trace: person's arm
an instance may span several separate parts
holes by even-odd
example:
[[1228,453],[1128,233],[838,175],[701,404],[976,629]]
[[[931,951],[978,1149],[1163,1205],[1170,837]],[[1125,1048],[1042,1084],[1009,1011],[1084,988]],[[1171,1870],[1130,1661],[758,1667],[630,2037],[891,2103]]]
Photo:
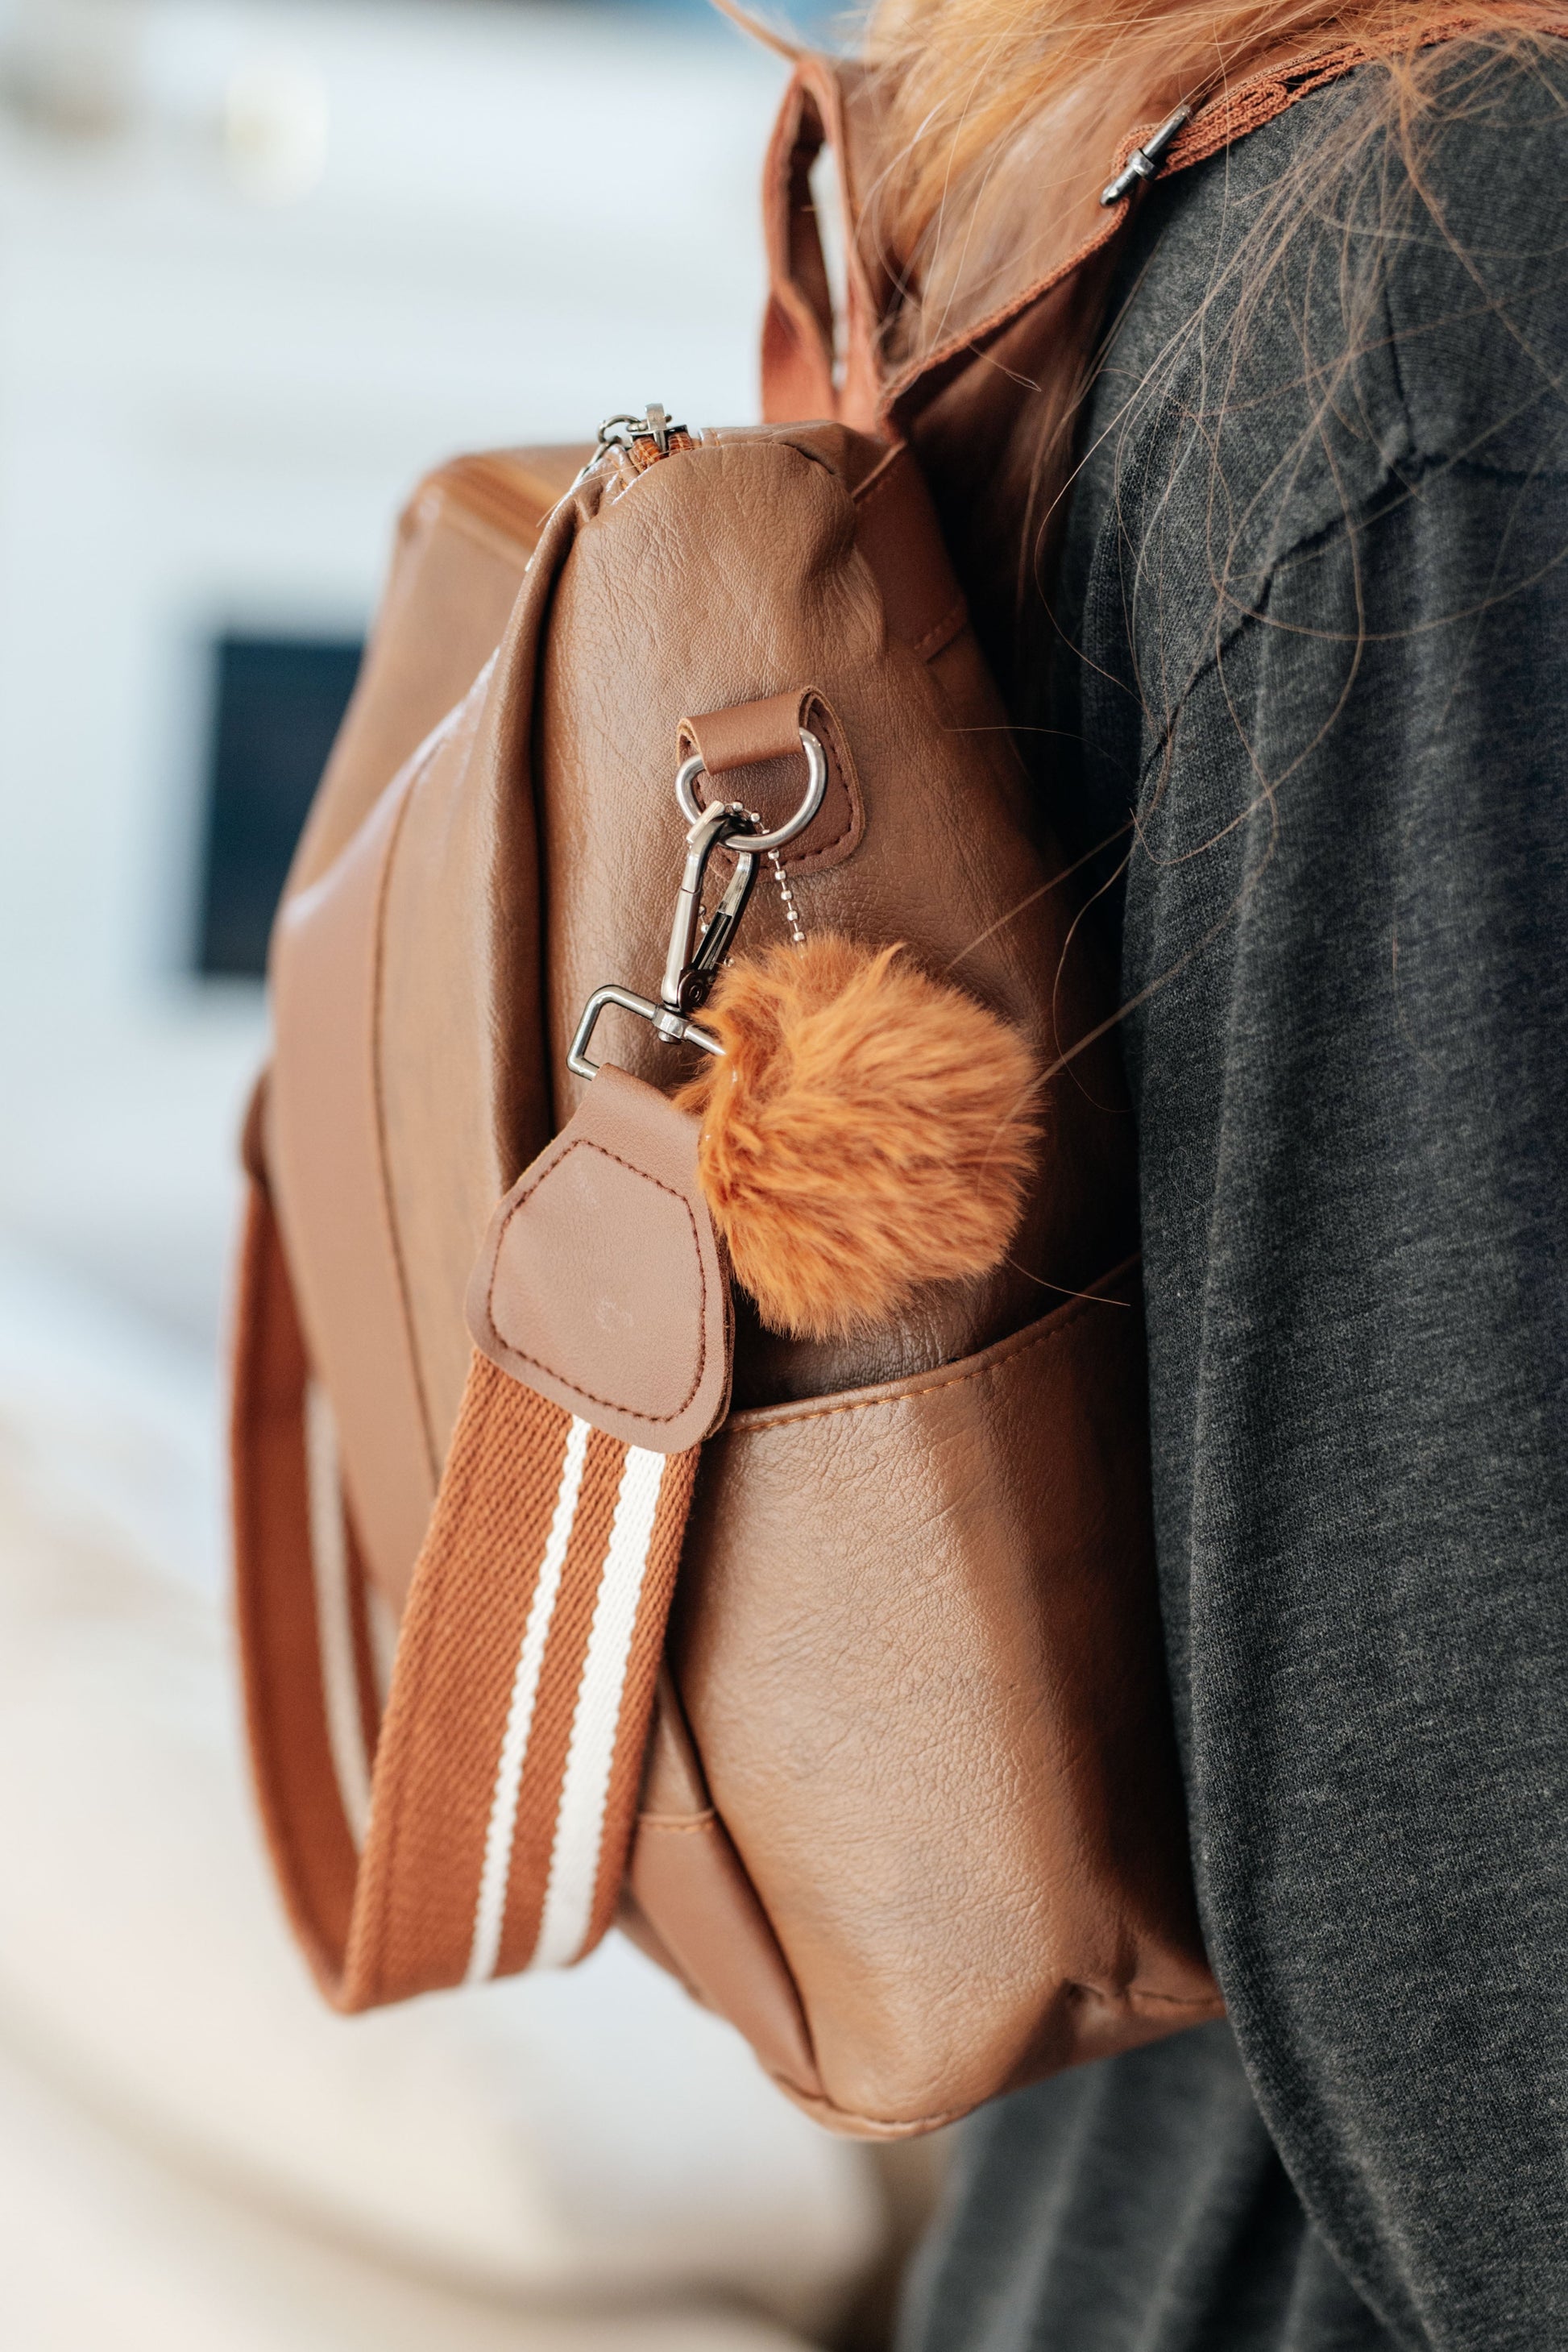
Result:
[[1393,511],[1297,555],[1181,709],[1170,767],[1129,874],[1126,980],[1151,993],[1128,1024],[1142,1160],[1159,1548],[1203,1918],[1239,2043],[1268,2125],[1314,2220],[1357,2287],[1404,2341],[1455,2352],[1540,2352],[1568,2340],[1568,476],[1433,465]]

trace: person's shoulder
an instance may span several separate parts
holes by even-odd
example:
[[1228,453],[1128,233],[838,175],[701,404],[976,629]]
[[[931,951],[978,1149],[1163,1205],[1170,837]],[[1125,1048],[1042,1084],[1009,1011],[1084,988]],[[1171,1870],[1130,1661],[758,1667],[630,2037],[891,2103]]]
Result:
[[[1415,456],[1521,475],[1568,470],[1568,38],[1546,35],[1533,41],[1468,38],[1447,44],[1432,59],[1414,108],[1386,107],[1357,213],[1377,235],[1391,358]],[[1384,216],[1381,228],[1373,212],[1372,181]]]
[[1375,499],[1387,475],[1434,458],[1515,474],[1568,469],[1568,37],[1456,37],[1395,66],[1371,63],[1321,88],[1198,165],[1155,184],[1134,235],[1118,362],[1126,378],[1164,382],[1184,410],[1224,411],[1215,429],[1236,465],[1331,437],[1337,446],[1290,468],[1285,509],[1272,509],[1269,540],[1321,527],[1346,500]]

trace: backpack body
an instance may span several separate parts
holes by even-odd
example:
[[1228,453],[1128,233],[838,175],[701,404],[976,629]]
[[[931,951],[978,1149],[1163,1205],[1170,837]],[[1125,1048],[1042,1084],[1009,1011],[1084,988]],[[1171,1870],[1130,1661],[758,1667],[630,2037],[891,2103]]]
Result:
[[[679,1271],[645,1289],[610,1266],[645,1194],[616,1194],[588,1258],[534,1272],[567,1322],[550,1366],[500,1349],[474,1321],[470,1282],[507,1188],[573,1140],[574,1121],[622,1083],[568,1066],[583,1005],[605,982],[648,992],[660,971],[685,829],[672,782],[694,739],[707,746],[726,793],[771,824],[800,796],[800,765],[767,730],[782,708],[825,746],[828,776],[818,813],[758,881],[744,921],[748,945],[826,931],[907,950],[1008,1021],[1048,1070],[1109,1017],[1115,1000],[1056,845],[1041,830],[918,470],[908,452],[832,424],[681,435],[667,448],[611,447],[574,484],[584,451],[509,453],[446,468],[412,502],[365,670],[299,855],[274,938],[277,1056],[250,1134],[253,1200],[236,1387],[237,1506],[251,1729],[274,1852],[297,1923],[330,1996],[347,2008],[581,1954],[613,1918],[744,2033],[789,2095],[836,2126],[889,2137],[933,2127],[1005,2087],[1218,2013],[1192,1905],[1152,1579],[1131,1129],[1109,1037],[1055,1068],[1024,1223],[992,1276],[925,1286],[907,1312],[842,1339],[780,1339],[739,1294],[712,1329],[728,1382],[690,1452],[689,1516],[637,1607],[577,1910],[562,1855],[593,1703],[586,1666],[554,1705],[548,1658],[520,1759],[516,1693],[530,1626],[524,1538],[530,1455],[550,1457],[536,1549],[548,1554],[560,1425],[507,1423],[504,1444],[476,1431],[474,1399],[563,1396],[591,1448],[652,1437],[682,1344],[664,1311]],[[683,1073],[682,1051],[612,1007],[595,1052],[665,1095]],[[377,1597],[408,1612],[389,1688],[375,1668]],[[594,1570],[603,1620],[630,1468]],[[596,1136],[595,1163],[638,1160]]]

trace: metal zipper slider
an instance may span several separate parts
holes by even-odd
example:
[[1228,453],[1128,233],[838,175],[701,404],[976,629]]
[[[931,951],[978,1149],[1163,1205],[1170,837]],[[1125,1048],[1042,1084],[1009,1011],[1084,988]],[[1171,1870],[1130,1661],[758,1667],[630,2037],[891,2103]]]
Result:
[[619,413],[600,423],[594,450],[570,487],[574,490],[588,478],[612,452],[622,452],[638,474],[675,451],[697,447],[697,441],[685,425],[675,423],[660,403],[649,403],[645,414]]
[[1125,166],[1102,190],[1100,200],[1102,208],[1110,206],[1129,195],[1141,181],[1152,181],[1157,174],[1161,163],[1182,128],[1191,119],[1192,106],[1184,102],[1165,119],[1139,149],[1134,149]]
[[[804,831],[820,810],[828,776],[826,755],[817,736],[802,728],[798,732],[809,772],[806,792],[793,815],[773,830],[765,832],[741,804],[716,802],[703,809],[695,799],[695,785],[706,772],[700,754],[689,757],[677,772],[676,795],[688,826],[685,862],[671,929],[660,997],[657,1002],[612,982],[601,986],[589,997],[566,1058],[574,1076],[592,1080],[597,1066],[587,1055],[599,1015],[610,1004],[646,1019],[666,1043],[694,1045],[711,1055],[723,1055],[719,1039],[689,1017],[705,1003],[743,916],[755,878],[757,856],[765,855],[775,854]],[[736,866],[713,914],[703,919],[703,884],[708,865],[720,849],[733,855]]]
[[669,456],[672,446],[689,446],[693,445],[688,427],[672,420],[661,403],[651,402],[643,415],[621,414],[605,420],[599,428],[598,442],[601,450],[616,446],[636,456],[638,442],[653,445],[644,462]]

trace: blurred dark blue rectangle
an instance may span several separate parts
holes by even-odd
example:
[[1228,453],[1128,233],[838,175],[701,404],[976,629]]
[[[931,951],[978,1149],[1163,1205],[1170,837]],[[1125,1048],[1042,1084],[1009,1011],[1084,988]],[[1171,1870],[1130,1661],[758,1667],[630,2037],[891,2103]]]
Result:
[[358,640],[223,635],[212,648],[216,674],[207,789],[196,969],[205,976],[258,977],[263,973],[269,929],[297,839],[354,684],[363,651]]

